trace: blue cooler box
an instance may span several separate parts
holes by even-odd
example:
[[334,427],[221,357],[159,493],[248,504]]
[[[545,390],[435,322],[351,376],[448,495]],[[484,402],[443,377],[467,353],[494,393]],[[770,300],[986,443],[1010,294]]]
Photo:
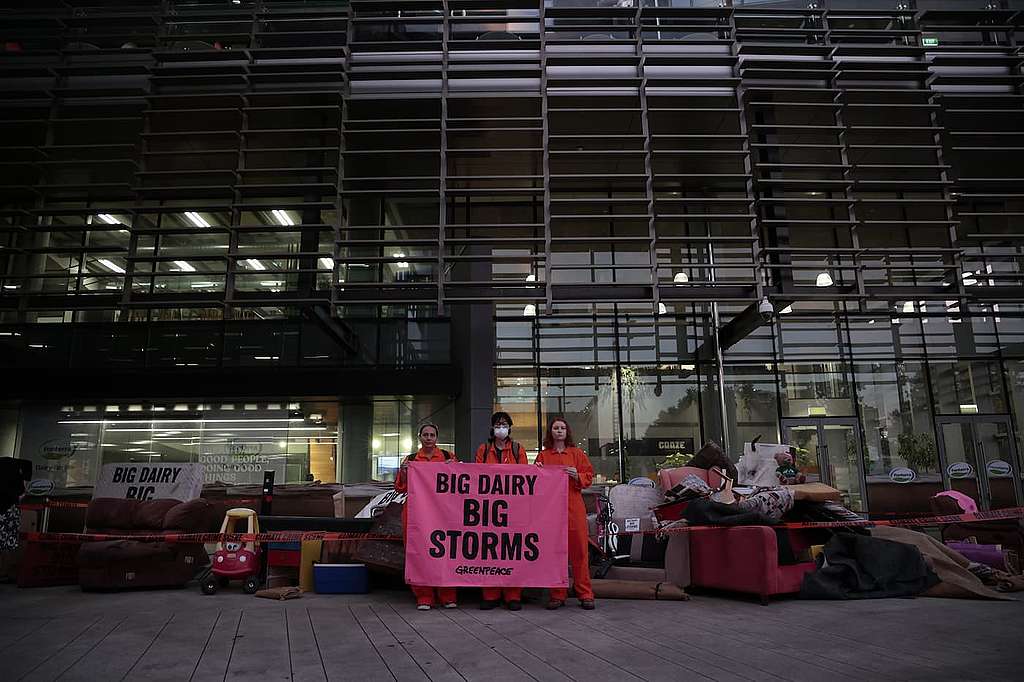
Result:
[[362,594],[368,592],[368,573],[365,564],[324,564],[316,563],[314,567],[314,584],[315,592],[319,594]]

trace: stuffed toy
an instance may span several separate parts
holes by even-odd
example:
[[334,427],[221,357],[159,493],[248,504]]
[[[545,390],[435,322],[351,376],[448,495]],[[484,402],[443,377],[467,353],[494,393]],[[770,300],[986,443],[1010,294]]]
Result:
[[793,457],[790,453],[778,453],[774,456],[778,466],[775,472],[781,485],[790,485],[801,484],[806,481],[805,475],[800,472],[795,465]]

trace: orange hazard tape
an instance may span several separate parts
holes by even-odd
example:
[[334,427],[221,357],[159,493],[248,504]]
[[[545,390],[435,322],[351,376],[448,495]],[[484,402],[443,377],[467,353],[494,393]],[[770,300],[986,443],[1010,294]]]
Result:
[[[47,509],[68,509],[87,508],[91,502],[83,501],[49,500],[42,502],[33,502],[20,504],[19,506],[22,511],[41,511]],[[225,503],[234,506],[256,504],[261,502],[261,498],[200,498],[206,499],[212,503]]]
[[[278,531],[255,534],[191,533],[135,534],[63,533],[24,533],[26,540],[38,542],[76,543],[98,541],[131,540],[146,542],[192,543],[238,542],[291,542],[313,540],[331,541],[350,540],[360,541],[365,540],[402,541],[402,536],[363,533],[320,531]],[[924,526],[954,523],[965,523],[1024,518],[1024,506],[969,514],[920,517],[905,519],[782,523],[766,527],[777,529],[839,528],[873,526]],[[669,534],[723,529],[731,526],[713,525],[682,525],[670,528],[638,531],[628,531],[606,534],[620,536]]]

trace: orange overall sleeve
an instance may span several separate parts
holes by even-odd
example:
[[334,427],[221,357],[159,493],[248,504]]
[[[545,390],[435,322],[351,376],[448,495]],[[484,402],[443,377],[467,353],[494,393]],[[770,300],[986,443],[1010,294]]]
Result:
[[573,455],[579,478],[578,482],[574,479],[570,478],[570,483],[574,489],[581,490],[590,486],[593,480],[594,474],[594,469],[587,455],[580,448],[573,448]]
[[400,469],[396,476],[394,483],[394,491],[401,493],[408,493],[408,483],[407,470]]
[[475,455],[475,463],[480,464],[485,463],[486,456],[488,447],[486,443],[482,443],[478,448]]

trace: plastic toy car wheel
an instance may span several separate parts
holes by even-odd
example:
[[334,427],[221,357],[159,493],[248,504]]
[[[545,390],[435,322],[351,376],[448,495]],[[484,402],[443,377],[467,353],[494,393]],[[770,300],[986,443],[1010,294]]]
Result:
[[254,577],[250,577],[245,580],[243,587],[243,591],[247,594],[254,594],[259,588],[259,582],[258,578]]
[[218,582],[215,578],[208,578],[202,583],[201,588],[202,593],[208,595],[212,595],[216,593],[219,587]]

